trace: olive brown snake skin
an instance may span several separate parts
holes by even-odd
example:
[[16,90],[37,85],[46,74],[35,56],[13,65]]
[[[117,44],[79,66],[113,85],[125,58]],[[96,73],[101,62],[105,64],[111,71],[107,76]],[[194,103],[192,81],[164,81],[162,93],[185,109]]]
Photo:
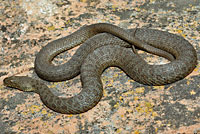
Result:
[[[121,69],[132,79],[140,83],[148,85],[161,85],[173,83],[184,78],[191,73],[197,64],[197,55],[195,50],[191,44],[183,38],[174,34],[157,30],[141,28],[126,30],[110,24],[103,23],[93,24],[94,25],[85,26],[70,35],[51,42],[41,49],[41,51],[37,54],[35,62],[35,70],[39,77],[49,81],[61,81],[71,79],[79,74],[81,75],[82,89],[80,93],[70,98],[61,98],[52,93],[46,85],[39,81],[26,76],[12,76],[4,79],[4,85],[10,87],[16,88],[23,91],[32,91],[38,93],[43,103],[49,108],[57,112],[67,114],[77,114],[85,112],[94,107],[100,100],[103,94],[103,86],[100,78],[103,71],[107,68],[111,66],[119,67]],[[170,63],[159,65],[150,65],[136,53],[135,47],[157,55],[162,56],[170,60]],[[61,65],[57,66],[53,65],[51,62],[55,56],[80,44],[83,43],[69,61]]]

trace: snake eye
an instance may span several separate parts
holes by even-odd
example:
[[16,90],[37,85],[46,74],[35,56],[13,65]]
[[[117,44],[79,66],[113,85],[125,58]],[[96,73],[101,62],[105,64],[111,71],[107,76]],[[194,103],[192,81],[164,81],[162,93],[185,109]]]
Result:
[[14,79],[10,79],[11,84],[12,83],[15,83],[16,80]]

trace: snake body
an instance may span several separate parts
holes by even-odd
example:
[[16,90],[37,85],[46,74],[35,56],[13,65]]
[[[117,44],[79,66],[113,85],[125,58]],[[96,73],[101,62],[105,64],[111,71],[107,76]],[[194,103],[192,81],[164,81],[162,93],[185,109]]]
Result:
[[[46,85],[39,81],[26,76],[12,76],[4,79],[4,85],[11,87],[17,88],[23,91],[32,91],[38,93],[41,99],[45,105],[56,112],[68,114],[77,114],[85,112],[94,107],[100,100],[103,94],[103,89],[100,77],[103,71],[107,68],[111,66],[119,67],[130,77],[137,82],[149,85],[162,85],[172,83],[181,79],[182,79],[192,72],[197,63],[197,57],[196,52],[192,45],[182,37],[170,33],[157,30],[140,28],[128,30],[125,30],[109,24],[93,24],[95,25],[86,26],[72,34],[63,38],[51,42],[40,51],[35,60],[35,70],[39,77],[51,81],[59,81],[69,79],[81,74],[82,89],[80,93],[70,98],[61,98],[52,93]],[[172,62],[162,65],[150,65],[135,52],[131,49],[131,44],[146,51],[168,58]],[[67,63],[57,66],[51,64],[51,60],[58,54],[64,51],[72,48],[84,42],[71,59]],[[101,33],[106,32],[108,33]]]
[[[126,43],[119,40],[119,38],[123,39],[125,41],[130,43],[139,48],[155,54],[158,55],[165,57],[172,60],[172,56],[168,53],[167,52],[147,44],[148,43],[144,42],[133,35],[135,30],[130,30],[133,32],[130,32],[119,27],[110,24],[104,23],[100,23],[98,24],[94,24],[87,26],[85,26],[81,28],[77,31],[68,36],[55,40],[51,42],[41,49],[39,53],[37,55],[35,61],[35,70],[39,77],[46,80],[51,81],[58,81],[67,80],[72,78],[76,76],[80,73],[80,68],[84,59],[88,56],[87,55],[99,47],[107,44],[112,45],[116,45],[117,44],[126,47],[131,46]],[[71,59],[66,63],[62,65],[56,66],[51,63],[52,59],[57,55],[62,52],[70,49],[82,43],[83,43],[84,41],[84,43],[77,51]],[[112,34],[113,36],[109,35],[99,36],[99,38],[94,38],[96,39],[92,40],[90,38],[104,32]]]

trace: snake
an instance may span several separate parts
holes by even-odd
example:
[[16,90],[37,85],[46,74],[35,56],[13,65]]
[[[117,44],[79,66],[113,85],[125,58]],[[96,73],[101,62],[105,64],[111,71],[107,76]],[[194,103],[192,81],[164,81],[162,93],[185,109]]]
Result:
[[[106,23],[98,23],[95,24],[84,26],[70,35],[60,38],[49,43],[40,50],[35,59],[35,71],[40,78],[49,81],[62,81],[71,79],[80,74],[82,89],[78,94],[68,98],[60,97],[51,91],[48,86],[39,80],[26,76],[12,76],[8,77],[3,80],[5,86],[18,89],[22,91],[33,92],[37,93],[44,104],[53,111],[64,114],[78,114],[86,112],[96,106],[103,96],[103,85],[101,79],[101,74],[109,67],[117,67],[124,71],[129,77],[137,82],[147,85],[151,85],[152,86],[170,84],[183,79],[193,71],[197,64],[197,54],[192,44],[182,37],[181,36],[164,31],[154,29],[144,28],[124,29],[114,25]],[[170,62],[165,64],[153,65],[146,62],[137,52],[138,49],[167,58]],[[80,46],[70,60],[63,64],[57,65],[52,64],[52,60],[59,54],[75,47],[79,45]]]

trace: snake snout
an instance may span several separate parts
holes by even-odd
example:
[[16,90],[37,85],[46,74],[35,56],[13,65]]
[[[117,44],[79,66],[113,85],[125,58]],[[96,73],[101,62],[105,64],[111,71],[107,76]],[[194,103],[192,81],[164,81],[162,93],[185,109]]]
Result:
[[8,86],[9,81],[9,77],[8,77],[4,79],[3,82],[4,86]]

